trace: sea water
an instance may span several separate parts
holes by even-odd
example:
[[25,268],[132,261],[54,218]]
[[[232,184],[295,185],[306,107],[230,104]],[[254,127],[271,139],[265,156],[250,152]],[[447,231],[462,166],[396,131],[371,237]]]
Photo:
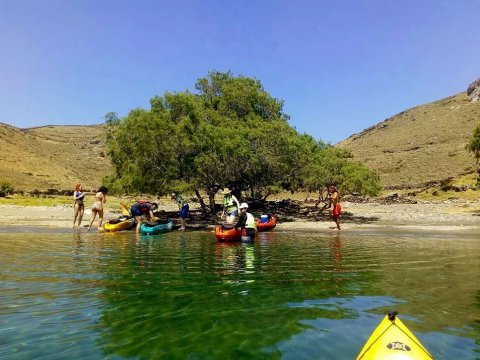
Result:
[[88,233],[83,229],[68,230],[22,229],[0,228],[0,359],[323,359],[354,359],[373,330],[387,311],[394,309],[436,359],[479,359],[480,352],[480,242],[474,234],[359,230],[350,232],[295,232],[276,229],[271,232],[259,233],[254,244],[218,243],[211,232],[173,232],[152,236],[138,236],[132,232],[98,234]]

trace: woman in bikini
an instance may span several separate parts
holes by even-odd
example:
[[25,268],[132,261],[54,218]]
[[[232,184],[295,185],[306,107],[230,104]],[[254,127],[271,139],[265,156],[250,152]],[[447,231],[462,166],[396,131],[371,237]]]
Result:
[[75,187],[74,194],[73,193],[74,203],[74,213],[73,226],[74,228],[78,217],[78,222],[77,226],[80,226],[84,213],[84,204],[83,202],[85,195],[82,191],[82,187],[80,183],[77,183]]
[[92,212],[88,229],[89,230],[91,229],[93,222],[98,212],[99,218],[99,223],[98,227],[99,231],[102,227],[103,217],[104,212],[103,209],[103,205],[106,201],[106,195],[108,191],[106,187],[103,186],[96,192],[95,197],[95,201],[93,205],[92,206]]

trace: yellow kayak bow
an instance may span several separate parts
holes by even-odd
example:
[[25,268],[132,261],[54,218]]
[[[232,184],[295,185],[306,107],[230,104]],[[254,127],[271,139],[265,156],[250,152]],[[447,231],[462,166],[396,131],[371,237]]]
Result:
[[415,336],[409,330],[397,316],[397,312],[389,312],[373,332],[365,344],[356,360],[376,360],[380,359],[387,360],[430,360],[434,358],[431,355]]

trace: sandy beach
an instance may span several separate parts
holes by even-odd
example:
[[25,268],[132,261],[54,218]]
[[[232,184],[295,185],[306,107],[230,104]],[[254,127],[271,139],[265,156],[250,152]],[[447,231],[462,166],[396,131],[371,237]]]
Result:
[[[360,229],[391,228],[410,230],[457,231],[480,232],[480,201],[466,201],[453,200],[435,203],[399,204],[362,203],[343,202],[342,230],[346,231]],[[0,226],[50,227],[61,228],[72,228],[73,212],[73,207],[66,205],[47,207],[49,206],[34,206],[0,205]],[[277,229],[307,230],[312,231],[329,229],[334,223],[325,219],[320,221],[297,219],[283,219],[280,215]],[[106,207],[105,220],[118,217],[121,213],[118,209],[110,209]],[[82,226],[87,226],[90,218],[90,209],[86,208]],[[167,211],[175,211],[175,207],[171,205],[164,205],[163,209]],[[98,217],[94,221],[94,226],[98,225]]]

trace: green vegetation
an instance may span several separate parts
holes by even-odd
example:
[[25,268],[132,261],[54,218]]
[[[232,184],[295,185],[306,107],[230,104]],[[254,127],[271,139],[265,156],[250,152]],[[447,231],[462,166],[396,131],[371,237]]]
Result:
[[300,134],[288,124],[289,117],[283,111],[283,102],[269,95],[258,80],[241,76],[235,77],[230,73],[210,72],[207,77],[198,80],[195,87],[198,92],[165,93],[163,97],[156,96],[150,100],[151,110],[135,109],[122,119],[111,113],[106,116],[108,128],[107,141],[107,151],[114,168],[114,174],[105,180],[107,186],[113,191],[153,193],[161,195],[173,190],[191,191],[197,195],[202,206],[206,211],[201,194],[207,194],[210,210],[214,210],[215,194],[224,187],[229,187],[236,193],[260,199],[287,189],[293,192],[303,189],[322,192],[326,185],[334,183],[344,192],[354,191],[362,194],[375,195],[380,189],[378,176],[361,164],[352,162],[350,153],[319,141],[306,134]]
[[473,152],[477,163],[480,162],[480,125],[475,128],[472,137],[466,146],[466,148],[469,152]]
[[0,179],[0,197],[4,197],[9,195],[9,194],[13,193],[14,189],[13,185],[10,182],[6,180],[2,179],[1,181]]
[[[473,135],[469,142],[467,143],[466,148],[469,152],[473,152],[478,166],[479,164],[480,166],[480,125],[475,128]],[[477,187],[480,188],[480,167],[477,171],[478,175],[477,182]]]

